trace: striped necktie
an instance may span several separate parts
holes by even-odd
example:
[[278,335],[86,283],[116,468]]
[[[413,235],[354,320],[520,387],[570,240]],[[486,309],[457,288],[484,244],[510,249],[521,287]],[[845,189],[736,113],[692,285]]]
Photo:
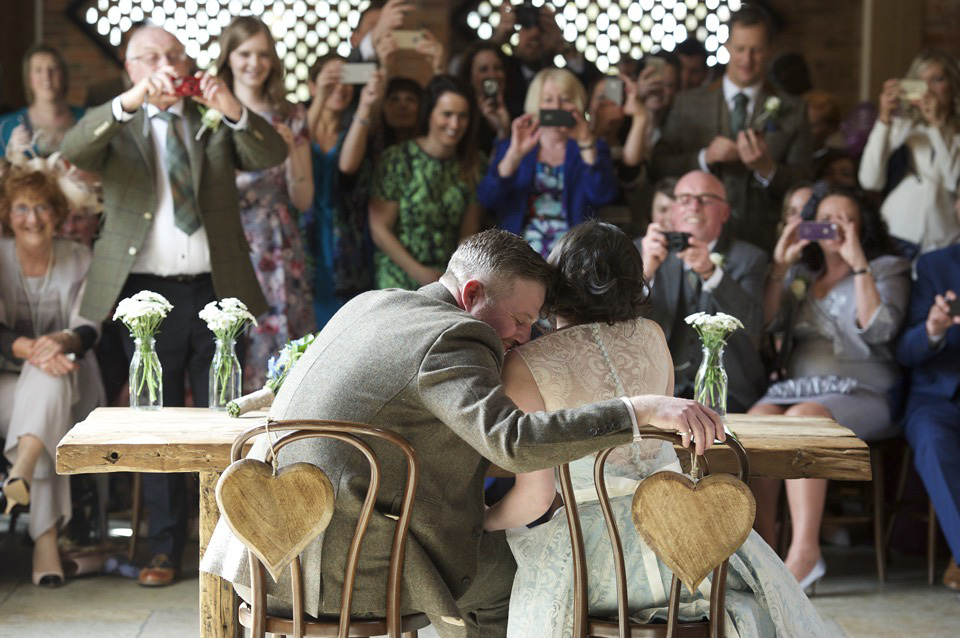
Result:
[[177,122],[179,118],[177,114],[162,110],[157,112],[155,116],[167,122],[167,133],[165,159],[174,206],[174,218],[176,227],[188,235],[193,235],[201,226],[191,174],[189,157],[184,144],[179,135]]

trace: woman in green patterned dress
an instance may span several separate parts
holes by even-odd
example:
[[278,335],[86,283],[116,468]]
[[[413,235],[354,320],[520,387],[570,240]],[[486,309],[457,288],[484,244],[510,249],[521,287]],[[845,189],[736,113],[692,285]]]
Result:
[[377,250],[375,258],[375,287],[415,289],[438,280],[460,240],[479,231],[481,209],[476,200],[476,186],[481,168],[475,145],[476,120],[475,103],[469,89],[450,76],[441,75],[433,78],[426,88],[421,102],[417,138],[389,147],[382,155],[375,171],[369,208],[370,231]]

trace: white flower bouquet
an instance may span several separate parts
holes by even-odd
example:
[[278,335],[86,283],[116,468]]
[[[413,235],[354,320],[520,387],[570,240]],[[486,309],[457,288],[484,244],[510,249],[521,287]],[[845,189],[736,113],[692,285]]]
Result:
[[250,394],[241,397],[227,404],[227,411],[230,416],[235,418],[250,411],[269,407],[293,366],[306,351],[316,338],[315,334],[308,334],[301,338],[287,343],[276,356],[270,358],[268,362],[267,380],[263,388]]
[[722,416],[726,414],[727,388],[728,378],[722,362],[723,349],[730,335],[736,330],[744,327],[741,321],[736,317],[723,313],[712,315],[699,311],[686,317],[685,322],[693,327],[699,335],[703,348],[703,358],[695,379],[694,399],[712,409]]
[[112,319],[121,321],[128,329],[135,342],[135,353],[130,368],[130,395],[132,407],[158,407],[162,401],[162,371],[154,347],[154,337],[160,324],[173,307],[161,294],[145,290],[120,301]]
[[214,408],[222,408],[239,394],[241,370],[234,350],[236,338],[241,334],[248,323],[257,324],[255,317],[251,314],[245,304],[235,298],[226,298],[218,302],[214,301],[207,304],[198,314],[215,336],[217,344],[217,348],[210,370],[210,406]]

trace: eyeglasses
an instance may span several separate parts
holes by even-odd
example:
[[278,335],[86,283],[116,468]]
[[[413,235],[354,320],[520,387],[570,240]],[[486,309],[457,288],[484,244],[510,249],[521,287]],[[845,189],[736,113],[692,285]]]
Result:
[[38,204],[34,206],[31,206],[23,204],[17,204],[12,207],[11,216],[22,219],[28,217],[31,212],[40,217],[47,217],[53,215],[53,207],[47,204]]
[[138,61],[148,66],[154,67],[158,65],[161,59],[166,59],[169,64],[178,64],[183,62],[188,59],[187,53],[180,51],[159,52],[153,51],[129,58],[128,61]]
[[675,195],[675,201],[681,206],[689,206],[696,203],[703,207],[725,205],[727,202],[723,198],[713,194],[696,194],[684,193]]

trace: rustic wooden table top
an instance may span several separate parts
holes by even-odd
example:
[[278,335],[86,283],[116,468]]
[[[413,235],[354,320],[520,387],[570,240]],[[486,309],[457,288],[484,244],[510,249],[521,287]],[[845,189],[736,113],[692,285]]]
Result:
[[[57,454],[57,472],[63,474],[113,472],[118,471],[153,472],[185,472],[222,471],[229,463],[229,451],[233,441],[239,433],[259,423],[266,415],[260,411],[234,420],[223,412],[200,408],[166,408],[156,411],[137,411],[126,408],[98,408],[84,421],[72,428],[59,444]],[[752,476],[774,478],[822,478],[846,480],[869,480],[871,476],[868,446],[847,429],[828,419],[811,417],[759,416],[731,414],[726,417],[726,426],[734,432],[748,452]],[[732,453],[719,444],[709,451],[707,457],[712,471],[735,471],[735,461]]]

